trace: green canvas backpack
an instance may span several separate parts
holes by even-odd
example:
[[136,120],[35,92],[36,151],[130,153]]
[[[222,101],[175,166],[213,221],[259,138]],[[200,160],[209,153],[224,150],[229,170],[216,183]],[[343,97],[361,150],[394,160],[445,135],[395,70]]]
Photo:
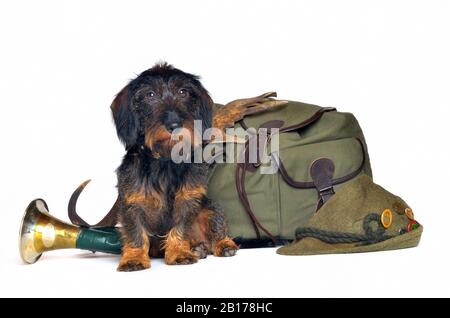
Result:
[[[211,170],[208,187],[208,197],[219,203],[227,217],[231,236],[244,247],[267,245],[282,244],[295,239],[296,229],[304,225],[327,200],[332,197],[335,191],[347,182],[362,174],[371,175],[370,161],[363,133],[355,117],[350,113],[337,112],[335,108],[324,107],[293,101],[286,105],[265,113],[248,116],[236,124],[234,128],[268,128],[270,133],[270,128],[278,128],[279,151],[270,153],[278,168],[276,173],[270,174],[260,173],[263,166],[260,162],[248,163],[216,163]],[[237,156],[248,156],[248,147],[244,147]]]

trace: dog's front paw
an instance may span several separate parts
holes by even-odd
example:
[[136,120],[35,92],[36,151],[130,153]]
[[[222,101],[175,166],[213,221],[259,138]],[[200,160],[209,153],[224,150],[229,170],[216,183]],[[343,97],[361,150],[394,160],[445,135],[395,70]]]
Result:
[[214,251],[214,255],[220,257],[228,257],[236,255],[237,251],[239,248],[233,240],[229,238],[226,238],[216,243]]
[[192,251],[199,259],[203,259],[207,257],[208,253],[208,249],[204,243],[201,243],[193,248],[192,247]]
[[128,272],[133,271],[137,271],[146,269],[150,268],[150,258],[148,254],[148,246],[139,247],[135,247],[125,244],[122,250],[122,253],[117,271]]
[[188,250],[181,250],[183,251],[179,251],[176,253],[169,253],[166,250],[165,259],[166,264],[171,265],[184,265],[196,263],[198,260],[198,256],[194,253]]
[[118,271],[125,272],[138,271],[150,268],[150,263],[144,263],[139,260],[129,260],[123,263],[121,262],[118,267],[117,270]]

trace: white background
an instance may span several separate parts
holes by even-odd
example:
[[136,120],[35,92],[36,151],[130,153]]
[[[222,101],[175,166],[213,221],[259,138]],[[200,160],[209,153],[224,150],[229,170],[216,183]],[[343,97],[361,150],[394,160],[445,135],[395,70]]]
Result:
[[[0,74],[1,104],[0,109],[1,165],[0,296],[183,296],[264,297],[337,296],[450,296],[449,257],[449,194],[450,36],[450,1],[166,1],[58,1],[3,1],[0,5]],[[35,265],[23,265],[19,257],[17,243],[19,222],[29,201],[38,197],[44,198],[55,216],[66,219],[66,205],[72,190],[86,178],[94,179],[79,200],[79,213],[90,222],[96,222],[108,211],[116,197],[114,170],[119,164],[124,151],[116,136],[109,109],[113,96],[132,78],[159,60],[165,60],[186,71],[199,74],[216,103],[276,90],[280,98],[304,101],[355,113],[366,135],[376,182],[402,197],[414,208],[417,218],[425,227],[420,246],[413,249],[369,254],[290,257],[276,255],[274,249],[240,250],[237,257],[224,259],[212,257],[190,266],[165,266],[161,260],[153,260],[151,270],[133,273],[116,273],[118,257],[71,250],[47,253]]]

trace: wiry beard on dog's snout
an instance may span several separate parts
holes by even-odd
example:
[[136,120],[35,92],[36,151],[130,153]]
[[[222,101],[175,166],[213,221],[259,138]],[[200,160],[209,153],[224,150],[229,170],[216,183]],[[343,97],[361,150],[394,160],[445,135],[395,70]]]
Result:
[[160,156],[166,157],[170,157],[171,141],[171,133],[165,129],[162,125],[152,129],[146,129],[145,134],[144,142],[146,147],[147,147],[151,150],[153,155],[157,158],[162,157]]
[[145,146],[151,150],[155,158],[159,159],[160,157],[167,158],[171,158],[173,148],[175,147],[185,149],[190,149],[191,152],[202,145],[201,133],[194,129],[194,124],[185,123],[185,125],[181,128],[176,129],[171,133],[162,125],[155,128],[146,130],[145,135]]

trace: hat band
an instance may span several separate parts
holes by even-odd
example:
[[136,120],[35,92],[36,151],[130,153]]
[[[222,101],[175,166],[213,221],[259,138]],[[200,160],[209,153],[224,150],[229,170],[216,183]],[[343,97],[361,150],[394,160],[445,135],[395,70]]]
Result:
[[[345,243],[360,243],[363,245],[377,243],[391,238],[394,236],[385,235],[386,230],[381,223],[379,214],[371,213],[364,218],[363,227],[365,234],[358,234],[346,232],[336,232],[323,230],[309,227],[297,228],[296,233],[296,239],[300,240],[307,237],[315,238],[330,244]],[[377,226],[375,230],[372,228],[371,223],[375,223]]]

